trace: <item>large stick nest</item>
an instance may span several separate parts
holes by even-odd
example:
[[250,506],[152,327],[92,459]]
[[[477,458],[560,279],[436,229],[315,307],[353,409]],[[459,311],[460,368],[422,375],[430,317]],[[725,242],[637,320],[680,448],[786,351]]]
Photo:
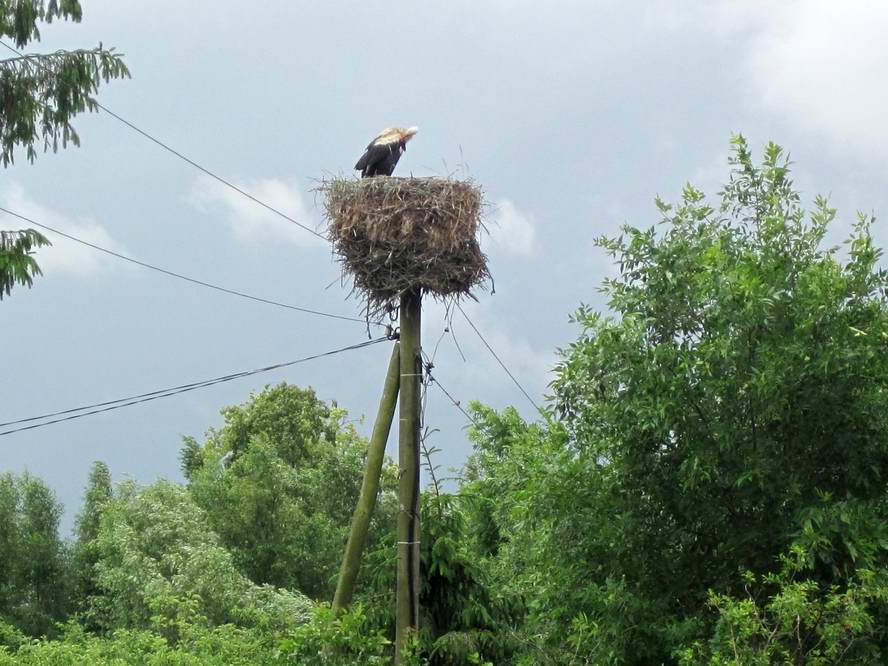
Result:
[[472,296],[471,291],[490,279],[486,258],[479,246],[478,236],[483,226],[481,220],[483,201],[480,188],[471,181],[440,178],[410,178],[374,177],[364,179],[336,178],[322,182],[320,189],[324,194],[329,237],[346,273],[352,276],[354,287],[366,300],[366,316],[370,318],[395,309],[403,292],[416,288],[439,298]]

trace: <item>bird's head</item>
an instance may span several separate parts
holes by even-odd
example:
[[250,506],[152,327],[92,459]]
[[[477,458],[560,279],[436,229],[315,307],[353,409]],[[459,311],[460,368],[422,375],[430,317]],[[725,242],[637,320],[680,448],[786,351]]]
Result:
[[378,135],[374,141],[375,144],[380,145],[403,142],[404,146],[418,131],[418,127],[412,127],[406,128],[400,127],[390,127],[385,129]]

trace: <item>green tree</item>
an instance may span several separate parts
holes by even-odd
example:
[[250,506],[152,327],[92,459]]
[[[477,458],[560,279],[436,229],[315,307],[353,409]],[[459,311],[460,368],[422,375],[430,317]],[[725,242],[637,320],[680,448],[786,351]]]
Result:
[[[575,314],[582,333],[563,353],[554,379],[551,421],[529,426],[510,409],[500,413],[474,406],[474,453],[466,467],[461,494],[470,501],[470,533],[478,562],[502,588],[523,597],[527,614],[514,636],[522,644],[514,664],[573,664],[778,663],[729,660],[731,626],[761,637],[775,631],[772,648],[803,659],[838,654],[851,642],[856,663],[883,663],[888,650],[884,581],[888,568],[888,302],[888,275],[877,265],[882,252],[872,244],[869,218],[860,215],[842,249],[823,246],[836,212],[820,197],[807,214],[791,183],[789,165],[779,146],[769,144],[762,165],[754,163],[744,139],[735,138],[729,182],[714,205],[689,185],[677,206],[658,201],[662,224],[646,229],[625,227],[619,237],[599,241],[615,258],[620,273],[603,284],[611,316],[583,307]],[[744,650],[757,658],[770,653],[752,637]],[[790,573],[784,566],[790,552],[798,563]],[[794,607],[798,623],[789,627]]]
[[95,566],[99,560],[97,542],[101,519],[105,509],[113,498],[112,481],[109,468],[104,462],[98,461],[92,465],[84,495],[83,507],[77,516],[75,524],[75,540],[72,552],[71,564],[73,583],[73,605],[82,613],[89,614],[92,599],[100,593],[95,578]]
[[[493,596],[506,602],[507,614],[502,613],[491,645],[503,651],[493,663],[558,665],[596,663],[585,661],[586,655],[569,643],[572,622],[587,606],[588,585],[577,582],[585,576],[596,576],[607,557],[603,552],[601,561],[595,561],[584,551],[590,531],[596,529],[600,505],[595,483],[577,467],[577,457],[562,425],[556,422],[526,423],[513,407],[499,412],[474,402],[470,407],[474,425],[468,430],[474,449],[462,471],[459,495],[466,522],[462,547],[489,589],[497,591]],[[569,521],[578,532],[563,539],[562,522]]]
[[53,633],[53,624],[64,617],[66,609],[66,549],[57,532],[62,509],[53,492],[38,478],[26,473],[18,476],[8,473],[0,476],[0,560],[4,564],[0,569],[0,618],[28,635],[36,636]]
[[[303,389],[283,383],[275,387],[268,388],[251,398],[247,403],[224,408],[221,412],[225,422],[224,428],[210,431],[208,441],[202,448],[208,452],[227,454],[228,464],[232,463],[247,451],[255,434],[265,433],[278,458],[291,467],[298,468],[304,461],[313,458],[319,448],[324,449],[326,444],[335,443],[339,429],[339,418],[330,407],[318,399],[312,389]],[[193,448],[193,444],[187,440],[182,462],[186,460],[185,453]]]
[[98,535],[102,514],[104,509],[113,497],[112,480],[108,465],[101,461],[95,461],[91,469],[84,495],[84,500],[82,510],[77,516],[75,524],[75,534],[78,543],[85,545],[95,540]]
[[516,598],[494,583],[486,568],[481,565],[470,545],[469,526],[458,496],[425,493],[421,508],[421,567],[422,583],[420,601],[422,616],[420,633],[428,647],[429,659],[431,666],[456,666],[473,663],[505,663],[512,655],[515,646],[508,633],[520,607]]
[[[15,147],[24,147],[28,160],[33,161],[37,154],[35,145],[42,140],[45,150],[66,146],[68,142],[79,145],[79,138],[71,122],[75,116],[85,111],[96,111],[98,107],[93,97],[102,82],[130,76],[121,56],[101,46],[95,48],[71,51],[60,50],[50,54],[15,54],[0,61],[0,96],[4,101],[0,114],[0,160],[5,166],[12,162]],[[0,37],[10,37],[19,49],[40,38],[39,23],[61,18],[78,22],[83,18],[79,0],[0,0]]]
[[873,613],[873,606],[883,606],[888,598],[888,581],[884,573],[864,570],[840,583],[823,587],[806,575],[806,552],[795,546],[789,556],[783,557],[783,566],[779,572],[758,577],[748,572],[744,577],[746,595],[737,597],[710,592],[709,604],[717,613],[718,619],[707,641],[699,640],[677,652],[682,666],[705,664],[713,666],[768,666],[772,664],[809,664],[816,666],[838,664],[881,664],[885,662],[884,653],[873,638],[883,631]]
[[131,483],[118,486],[115,497],[104,507],[96,542],[95,582],[101,593],[93,599],[97,617],[111,630],[121,628],[154,630],[168,640],[177,641],[194,626],[217,627],[226,624],[282,629],[298,625],[310,615],[310,603],[302,595],[252,583],[236,569],[231,554],[223,548],[218,537],[209,527],[206,514],[196,505],[184,487],[165,481],[158,482],[142,489]]
[[768,144],[762,165],[755,165],[743,137],[735,138],[731,177],[715,207],[689,184],[678,206],[656,201],[663,218],[660,229],[624,227],[621,237],[599,241],[619,262],[620,275],[603,283],[614,318],[583,308],[575,315],[583,334],[565,352],[554,383],[555,409],[567,428],[574,459],[567,479],[585,484],[583,490],[557,481],[560,502],[576,499],[549,535],[561,544],[579,541],[554,563],[571,575],[576,609],[586,611],[601,636],[619,637],[619,643],[606,641],[597,660],[633,663],[669,662],[674,648],[701,630],[709,589],[732,595],[743,592],[738,570],[767,575],[815,516],[836,501],[848,502],[846,512],[863,511],[869,529],[853,531],[840,521],[825,547],[813,549],[808,574],[820,584],[841,583],[856,570],[861,553],[870,553],[871,563],[884,567],[887,542],[874,527],[884,522],[882,503],[888,471],[888,276],[877,265],[881,253],[872,242],[869,217],[860,215],[842,252],[822,245],[836,212],[819,196],[807,215],[789,177],[789,164],[778,145]]
[[[367,450],[367,441],[344,423],[344,411],[332,409],[316,397],[313,391],[281,383],[251,397],[247,403],[222,410],[225,423],[220,429],[210,431],[203,446],[187,438],[181,457],[191,492],[241,569],[256,583],[296,589],[314,598],[331,599],[351,517],[358,496]],[[371,526],[370,539],[371,546],[395,525],[397,476],[391,463],[384,467],[380,496]]]
[[[96,48],[71,51],[60,50],[50,54],[21,54],[11,51],[11,57],[0,59],[0,129],[0,161],[5,167],[13,161],[16,147],[25,149],[28,160],[33,161],[37,154],[35,146],[42,141],[45,150],[68,146],[68,141],[79,146],[79,138],[72,124],[73,117],[85,111],[96,111],[98,107],[93,97],[102,82],[130,76],[120,55],[100,45]],[[78,0],[0,0],[0,38],[10,38],[19,49],[40,38],[39,23],[60,18],[80,22],[83,12]],[[31,286],[34,277],[42,273],[32,255],[34,249],[49,244],[48,240],[34,229],[0,232],[0,299],[9,295],[14,284]]]
[[[453,495],[424,492],[421,497],[420,581],[420,628],[417,652],[433,666],[461,666],[465,664],[507,664],[518,649],[512,634],[522,615],[521,600],[512,587],[497,580],[476,549],[476,532],[465,507],[477,498],[468,494]],[[393,639],[395,622],[393,592],[396,586],[396,534],[391,534],[365,555],[363,567],[364,584],[356,597],[370,626]]]

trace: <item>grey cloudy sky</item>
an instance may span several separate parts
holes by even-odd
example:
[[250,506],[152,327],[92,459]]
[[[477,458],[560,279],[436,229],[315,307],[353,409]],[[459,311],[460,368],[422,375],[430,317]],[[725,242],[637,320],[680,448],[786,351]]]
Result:
[[[556,352],[577,334],[567,317],[582,302],[603,307],[597,284],[613,268],[592,240],[626,222],[647,226],[657,221],[652,197],[676,198],[686,180],[714,193],[725,177],[730,134],[742,130],[757,150],[771,138],[790,149],[803,195],[830,194],[846,228],[856,210],[887,211],[888,101],[888,6],[881,2],[590,2],[509,0],[388,3],[200,0],[136,2],[84,0],[84,23],[48,25],[34,51],[111,44],[123,52],[134,77],[102,88],[102,103],[312,228],[323,224],[313,186],[324,175],[348,173],[369,139],[385,125],[419,125],[420,132],[397,168],[400,175],[468,173],[482,184],[491,203],[491,238],[484,240],[498,289],[466,310],[531,394],[542,399]],[[116,261],[55,237],[53,247],[39,254],[46,276],[0,303],[0,342],[4,346],[0,422],[302,357],[367,339],[362,324],[326,320],[218,294]],[[360,307],[338,283],[339,269],[323,243],[209,179],[101,113],[77,121],[83,147],[20,161],[0,174],[1,205],[138,259],[272,299],[350,315]],[[389,351],[378,346],[148,404],[1,438],[2,470],[29,470],[49,481],[67,507],[69,528],[92,460],[105,459],[117,479],[179,478],[177,455],[183,434],[198,436],[219,422],[218,409],[281,379],[313,387],[357,416],[373,415]],[[454,331],[468,360],[464,363],[449,338],[440,345],[435,372],[457,398],[534,412],[457,314]],[[469,450],[460,413],[438,392],[432,392],[428,415],[444,467],[461,464]],[[443,328],[441,307],[429,304],[423,324],[427,349],[436,342]],[[888,236],[880,225],[875,233],[883,245]],[[17,226],[4,215],[0,229]]]

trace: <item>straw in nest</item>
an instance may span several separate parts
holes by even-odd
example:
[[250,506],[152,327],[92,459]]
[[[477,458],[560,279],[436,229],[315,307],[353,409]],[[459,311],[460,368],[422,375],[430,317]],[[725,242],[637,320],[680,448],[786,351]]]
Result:
[[472,296],[471,291],[490,279],[486,258],[479,246],[478,235],[483,226],[481,221],[482,195],[480,188],[471,181],[440,178],[407,178],[376,177],[363,179],[337,178],[323,182],[319,188],[324,194],[329,237],[346,273],[352,276],[354,287],[366,300],[368,317],[397,308],[401,294],[416,288],[440,298]]

